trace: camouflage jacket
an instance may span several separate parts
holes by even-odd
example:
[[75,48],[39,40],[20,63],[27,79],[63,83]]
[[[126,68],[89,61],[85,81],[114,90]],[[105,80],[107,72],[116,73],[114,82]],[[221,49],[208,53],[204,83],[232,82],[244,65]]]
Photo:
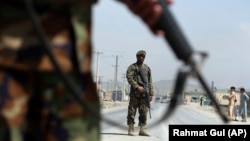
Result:
[[136,63],[134,63],[130,65],[127,70],[126,74],[127,80],[130,85],[130,96],[134,96],[138,97],[141,95],[137,92],[137,88],[139,84],[139,83],[143,83],[143,82],[139,74],[139,69],[143,69],[146,71],[144,71],[146,76],[145,76],[148,81],[149,89],[149,95],[152,96],[154,95],[153,91],[153,87],[152,80],[151,70],[149,66],[145,64],[139,65]]

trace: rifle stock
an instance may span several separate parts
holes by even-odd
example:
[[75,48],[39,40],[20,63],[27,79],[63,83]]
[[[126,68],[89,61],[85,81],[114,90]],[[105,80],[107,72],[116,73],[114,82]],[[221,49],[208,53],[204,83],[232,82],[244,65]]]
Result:
[[147,104],[149,109],[149,115],[151,120],[151,109],[149,94],[148,81],[146,80],[144,71],[141,69],[139,70],[139,74],[143,82],[143,83],[138,82],[139,85],[144,87],[145,92],[145,96]]

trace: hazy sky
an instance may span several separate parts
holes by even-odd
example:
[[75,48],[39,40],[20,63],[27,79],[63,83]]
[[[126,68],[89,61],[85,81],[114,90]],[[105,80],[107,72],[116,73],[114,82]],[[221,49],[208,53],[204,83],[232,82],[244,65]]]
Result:
[[[205,1],[201,0],[176,0],[169,8],[175,17],[178,23],[194,50],[207,52],[209,55],[201,69],[201,71],[209,85],[214,80],[214,85],[218,88],[228,88],[232,85],[240,87],[250,88],[250,7],[250,0],[209,0]],[[101,0],[94,6],[93,43],[94,47],[93,62],[93,74],[96,75],[97,57],[97,52],[101,52],[98,58],[98,73],[102,81],[109,81],[114,80],[116,60],[116,56],[118,56],[118,67],[117,78],[121,82],[128,66],[136,61],[136,52],[141,49],[148,51],[144,62],[151,67],[153,77],[153,81],[168,80],[174,80],[176,76],[176,71],[182,66],[182,62],[178,60],[164,39],[159,37],[155,37],[143,23],[140,19],[134,16],[124,5],[112,0]]]

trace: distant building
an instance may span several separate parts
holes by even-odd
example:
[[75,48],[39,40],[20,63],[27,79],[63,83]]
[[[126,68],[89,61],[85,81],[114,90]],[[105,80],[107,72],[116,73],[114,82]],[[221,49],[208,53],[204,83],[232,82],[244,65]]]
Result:
[[121,90],[116,90],[118,91],[112,91],[112,100],[115,101],[122,101],[122,98],[123,94]]
[[110,91],[106,90],[108,91],[103,91],[103,93],[98,96],[100,96],[100,100],[109,101],[126,101],[130,98],[129,97],[126,93],[126,92],[121,90],[115,91]]

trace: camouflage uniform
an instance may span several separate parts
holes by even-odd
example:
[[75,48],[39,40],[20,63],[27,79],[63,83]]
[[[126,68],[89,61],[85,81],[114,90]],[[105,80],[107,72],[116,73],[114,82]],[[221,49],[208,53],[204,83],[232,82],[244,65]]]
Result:
[[[0,5],[0,111],[0,141],[8,141],[12,140],[19,141],[100,141],[100,127],[98,119],[94,117],[81,107],[68,90],[58,75],[45,52],[35,31],[24,4],[24,0],[1,0]],[[40,19],[41,24],[48,40],[52,51],[59,65],[64,72],[80,89],[79,96],[99,113],[100,105],[95,86],[92,79],[91,68],[91,57],[92,51],[91,42],[91,8],[97,0],[34,0],[34,7]]]
[[149,95],[152,96],[153,96],[153,89],[151,73],[150,67],[145,64],[139,65],[137,63],[133,63],[128,67],[126,75],[128,82],[130,85],[130,99],[128,109],[127,121],[127,125],[134,125],[135,123],[135,117],[137,109],[138,107],[139,115],[139,121],[138,125],[141,126],[145,126],[147,123],[147,115],[148,109],[147,104],[145,98],[145,94],[141,94],[135,89],[139,86],[138,82],[142,82],[142,80],[138,73],[139,73],[139,69],[144,69],[145,71],[146,79],[148,80],[149,88]]

